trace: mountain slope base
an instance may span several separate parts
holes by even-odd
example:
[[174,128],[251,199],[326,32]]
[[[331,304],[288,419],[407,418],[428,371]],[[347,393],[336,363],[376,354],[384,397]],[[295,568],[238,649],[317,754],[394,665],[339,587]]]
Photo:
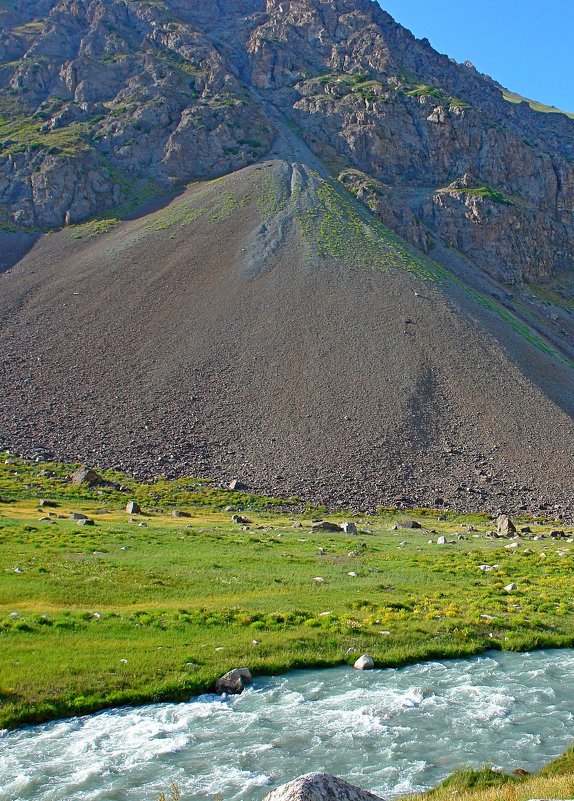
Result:
[[465,509],[572,508],[574,449],[572,409],[573,369],[536,336],[518,329],[431,261],[417,255],[310,167],[277,159],[192,188],[163,209],[100,233],[88,224],[43,237],[13,269],[3,274],[0,308],[3,349],[0,442],[29,455],[44,447],[64,460],[80,460],[121,468],[143,477],[158,474],[208,476],[223,481],[239,476],[256,490],[363,508],[399,501],[416,505],[447,503]]

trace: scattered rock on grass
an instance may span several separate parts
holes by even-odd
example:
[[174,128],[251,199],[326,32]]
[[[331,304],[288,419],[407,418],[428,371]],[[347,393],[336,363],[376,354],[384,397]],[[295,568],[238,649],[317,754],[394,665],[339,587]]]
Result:
[[90,487],[102,483],[102,479],[96,471],[84,465],[74,472],[71,477],[71,482],[76,485],[80,485],[84,484]]
[[415,529],[421,529],[422,525],[417,520],[407,520],[401,521],[397,524],[400,528]]
[[236,524],[245,525],[249,525],[252,521],[245,517],[238,514],[234,514],[232,517],[232,522]]
[[504,587],[505,591],[509,593],[514,591],[517,590],[517,586],[514,582],[511,583]]
[[351,522],[343,522],[340,527],[344,533],[351,535],[355,535],[358,533],[355,523]]
[[342,530],[341,526],[335,523],[327,521],[317,521],[312,524],[312,531],[326,531],[337,532]]
[[233,491],[246,491],[249,489],[247,485],[238,479],[233,479],[228,486],[229,489]]
[[141,514],[141,508],[137,502],[132,500],[127,503],[126,508],[126,513],[131,514]]
[[496,521],[497,528],[497,532],[499,536],[507,536],[516,533],[516,529],[512,521],[508,515],[499,515]]

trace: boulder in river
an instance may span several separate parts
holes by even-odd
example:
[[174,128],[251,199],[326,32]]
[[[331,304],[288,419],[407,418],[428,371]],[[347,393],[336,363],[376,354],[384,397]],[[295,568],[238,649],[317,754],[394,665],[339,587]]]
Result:
[[252,684],[253,680],[250,672],[248,668],[238,668],[230,671],[220,678],[216,684],[216,692],[228,694],[241,694],[246,687]]
[[324,773],[312,773],[300,777],[272,791],[265,797],[264,801],[383,801],[380,797],[354,786],[340,778]]

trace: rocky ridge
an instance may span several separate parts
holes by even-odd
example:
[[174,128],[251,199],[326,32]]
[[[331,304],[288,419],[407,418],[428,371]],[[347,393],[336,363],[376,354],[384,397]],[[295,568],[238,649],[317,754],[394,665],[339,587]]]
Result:
[[264,103],[280,110],[322,160],[395,231],[422,250],[440,259],[439,245],[468,258],[474,267],[505,283],[545,280],[572,268],[574,245],[574,121],[563,114],[544,114],[506,101],[499,86],[468,64],[461,65],[435,52],[426,40],[418,41],[371,0],[210,0],[203,2],[116,0],[42,0],[10,0],[0,12],[0,222],[18,228],[49,228],[73,223],[102,212],[121,215],[143,199],[198,179],[213,178],[255,162],[269,153],[276,131]]

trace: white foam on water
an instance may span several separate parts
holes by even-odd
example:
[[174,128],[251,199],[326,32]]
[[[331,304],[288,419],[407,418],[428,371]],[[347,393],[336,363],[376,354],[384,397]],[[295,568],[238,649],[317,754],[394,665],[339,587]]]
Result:
[[424,663],[398,670],[360,672],[348,667],[322,671],[296,671],[281,677],[256,679],[254,685],[239,697],[200,696],[185,704],[165,704],[117,710],[0,734],[0,801],[152,801],[175,780],[187,801],[204,801],[221,792],[226,801],[259,801],[274,786],[309,771],[327,770],[389,799],[431,787],[461,765],[479,766],[487,761],[507,771],[522,767],[533,771],[564,751],[570,743],[574,718],[574,650],[527,654],[493,653],[474,659]]

